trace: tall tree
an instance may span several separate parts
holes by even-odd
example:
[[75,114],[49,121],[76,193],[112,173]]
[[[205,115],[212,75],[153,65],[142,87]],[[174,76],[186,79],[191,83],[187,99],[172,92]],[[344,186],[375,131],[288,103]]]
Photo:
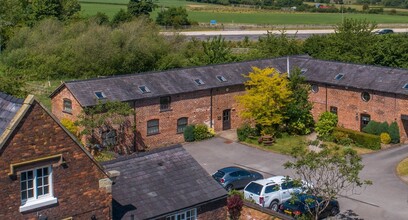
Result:
[[302,46],[301,41],[300,41],[294,37],[288,37],[284,30],[278,35],[274,34],[270,32],[265,36],[264,37],[260,37],[256,48],[259,50],[263,57],[268,57],[268,58],[284,56],[289,55],[294,55],[301,54],[302,52]]
[[[311,215],[317,220],[321,214],[329,204],[330,201],[341,195],[353,194],[357,188],[371,184],[371,181],[367,180],[361,180],[359,174],[364,166],[362,165],[361,158],[353,149],[349,148],[338,149],[326,148],[319,152],[309,151],[306,149],[300,147],[294,149],[292,153],[294,160],[285,163],[284,167],[288,169],[294,169],[297,176],[297,182],[305,181],[309,184],[304,185],[308,194],[314,196],[305,201],[304,204],[308,209]],[[294,194],[292,199],[296,200],[297,194]]]
[[253,71],[246,76],[249,80],[245,82],[246,90],[245,94],[237,97],[238,102],[243,109],[241,113],[243,118],[253,120],[258,125],[262,126],[263,132],[266,133],[273,134],[286,118],[285,111],[289,102],[290,102],[292,93],[289,87],[289,82],[287,78],[287,74],[282,74],[272,68],[258,69],[260,68],[253,67]]
[[131,15],[135,16],[139,16],[144,15],[149,16],[149,15],[154,9],[158,7],[159,6],[152,1],[154,0],[130,0],[127,7],[128,7],[128,11]]
[[314,124],[314,120],[311,111],[313,106],[312,105],[308,98],[310,91],[310,85],[306,83],[305,78],[299,68],[297,68],[290,73],[289,82],[289,87],[292,92],[290,99],[292,100],[287,106],[285,114],[286,116],[284,123],[288,132],[292,134],[298,134],[302,135],[310,133],[312,128]]
[[184,25],[190,25],[190,21],[188,19],[188,14],[186,9],[182,7],[170,7],[170,8],[160,11],[156,19],[156,23],[160,25],[167,26],[172,26],[176,28],[179,28]]

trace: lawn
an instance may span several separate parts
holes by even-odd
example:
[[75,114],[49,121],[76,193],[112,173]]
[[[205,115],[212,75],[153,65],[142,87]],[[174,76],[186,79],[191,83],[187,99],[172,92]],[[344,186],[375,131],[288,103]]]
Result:
[[45,107],[50,110],[51,110],[51,100],[48,96],[64,81],[60,80],[53,80],[49,81],[33,81],[27,82],[26,87],[26,91],[27,89],[28,93],[34,95],[37,100]]
[[[183,6],[187,8],[191,20],[203,23],[207,23],[211,20],[215,20],[219,23],[261,24],[278,25],[332,25],[341,22],[343,15],[340,13],[299,13],[261,10],[250,8],[245,8],[190,2],[183,0],[158,0],[157,4],[164,7],[175,6]],[[128,0],[81,0],[82,13],[85,15],[93,15],[99,12],[106,13],[109,17],[113,17],[114,14],[121,9],[126,9],[126,7]],[[343,17],[347,18],[364,19],[381,24],[400,23],[408,23],[408,17],[404,16],[368,14],[349,14],[345,13]],[[152,18],[155,19],[157,15],[157,12],[162,9],[160,7],[152,13]]]
[[298,146],[305,147],[307,146],[306,141],[306,137],[304,136],[284,136],[284,137],[276,139],[276,142],[270,146],[262,146],[264,145],[258,143],[257,138],[251,139],[247,139],[246,143],[252,146],[274,152],[288,155],[292,152],[293,148]]

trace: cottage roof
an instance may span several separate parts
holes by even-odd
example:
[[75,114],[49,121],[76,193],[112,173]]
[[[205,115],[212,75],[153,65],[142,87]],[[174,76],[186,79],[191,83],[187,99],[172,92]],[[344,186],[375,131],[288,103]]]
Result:
[[6,94],[2,92],[0,92],[0,137],[4,132],[5,130],[9,125],[11,121],[14,117],[22,105],[24,100],[22,99],[16,98],[12,96]]
[[[222,87],[236,85],[242,85],[247,79],[242,75],[249,73],[252,67],[264,68],[271,67],[276,69],[281,72],[287,72],[287,66],[288,62],[286,57],[258,60],[224,64],[178,69],[156,72],[141,73],[67,82],[63,84],[55,91],[51,94],[51,98],[66,86],[83,107],[91,106],[97,104],[97,98],[102,92],[106,99],[113,101],[129,101],[162,96]],[[291,56],[289,59],[289,64],[291,71],[296,67],[306,70],[304,74],[308,82],[322,83],[366,90],[378,91],[399,94],[408,94],[408,89],[402,88],[408,81],[408,69],[403,69],[346,63],[314,59],[308,56]],[[335,77],[341,72],[344,76],[341,80],[336,80]],[[199,79],[204,83],[199,85],[194,81]],[[142,86],[147,87],[147,92],[143,92]],[[227,81],[222,81],[218,76],[222,76]]]
[[147,219],[159,217],[183,209],[226,197],[227,193],[198,163],[181,145],[176,145],[137,155],[126,156],[103,164],[105,168],[110,171],[115,170],[121,172],[112,188],[113,204],[113,219],[130,219],[131,214],[136,219]]

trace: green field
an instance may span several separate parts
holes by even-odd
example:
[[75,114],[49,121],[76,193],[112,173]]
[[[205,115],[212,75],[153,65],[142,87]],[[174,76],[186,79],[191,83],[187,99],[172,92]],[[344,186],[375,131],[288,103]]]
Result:
[[[189,2],[182,0],[158,0],[157,4],[164,7],[173,6],[183,6],[187,8],[191,20],[201,23],[207,23],[211,20],[217,20],[218,23],[260,24],[277,25],[332,25],[341,22],[342,19],[342,13],[286,13],[275,11],[260,10],[247,8],[243,8],[206,4],[201,4],[193,2]],[[111,17],[122,8],[126,9],[127,0],[86,0],[80,1],[83,15],[95,15],[98,11],[105,13],[110,17]],[[349,14],[345,13],[343,17],[348,18],[363,19],[380,24],[408,23],[408,16],[369,14]],[[157,16],[157,12],[161,9],[160,8],[151,14],[153,19]]]

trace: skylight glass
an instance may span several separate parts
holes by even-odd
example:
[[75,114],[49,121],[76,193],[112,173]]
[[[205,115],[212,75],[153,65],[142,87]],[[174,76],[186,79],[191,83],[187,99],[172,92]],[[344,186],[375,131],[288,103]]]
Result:
[[197,85],[201,85],[206,84],[200,79],[196,79],[194,80]]
[[222,82],[226,82],[227,80],[224,76],[218,75],[220,76],[216,76],[219,81]]
[[403,87],[403,88],[408,90],[408,83],[406,83]]
[[146,87],[148,86],[146,86],[142,85],[144,86],[139,86],[139,91],[140,89],[141,93],[150,93],[150,90]]
[[304,68],[302,69],[301,70],[301,74],[303,74],[307,72],[309,70]]
[[106,99],[106,97],[104,93],[100,91],[96,91],[98,92],[94,92],[95,96],[99,99]]
[[343,78],[344,76],[344,74],[340,73],[336,75],[334,79],[339,80]]

